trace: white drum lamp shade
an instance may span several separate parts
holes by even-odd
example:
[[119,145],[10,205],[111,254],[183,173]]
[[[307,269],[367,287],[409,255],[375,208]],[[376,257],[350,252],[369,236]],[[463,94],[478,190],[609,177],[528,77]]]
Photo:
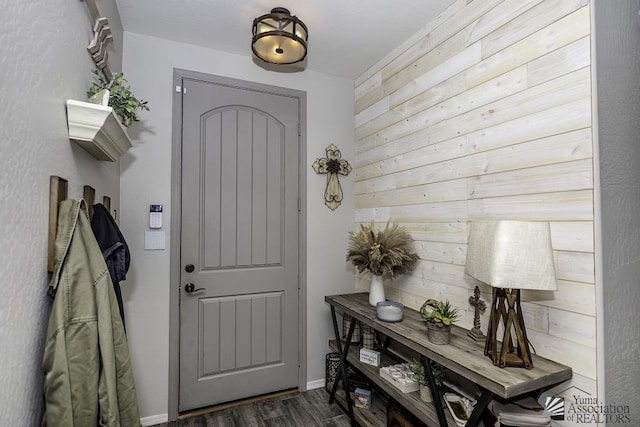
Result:
[[501,221],[474,221],[471,225],[465,272],[469,275],[493,287],[515,289],[555,290],[557,287],[551,242],[549,222]]

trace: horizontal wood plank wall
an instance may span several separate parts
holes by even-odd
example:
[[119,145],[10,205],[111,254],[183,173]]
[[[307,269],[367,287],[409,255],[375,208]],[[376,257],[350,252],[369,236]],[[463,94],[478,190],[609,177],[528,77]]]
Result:
[[[596,352],[593,170],[591,108],[590,6],[588,0],[458,0],[426,27],[356,79],[356,132],[355,185],[356,223],[396,221],[410,229],[422,261],[411,275],[386,283],[387,296],[417,310],[427,298],[447,299],[465,312],[461,325],[472,328],[473,312],[467,300],[478,283],[484,299],[490,304],[490,288],[464,275],[469,221],[482,218],[550,221],[558,281],[558,292],[523,292],[526,326],[537,353],[573,367],[576,383],[584,390],[596,390]],[[367,290],[370,278],[356,275],[356,289]],[[489,320],[483,316],[483,328]]]

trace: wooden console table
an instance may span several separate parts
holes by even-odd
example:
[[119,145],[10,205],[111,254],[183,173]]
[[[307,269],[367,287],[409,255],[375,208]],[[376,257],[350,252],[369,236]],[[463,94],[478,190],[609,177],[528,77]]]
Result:
[[[437,345],[427,341],[426,328],[419,312],[405,307],[403,321],[396,323],[387,323],[377,319],[375,307],[369,306],[367,293],[326,296],[325,301],[330,305],[336,341],[332,343],[341,355],[341,359],[339,372],[343,379],[344,393],[341,397],[345,400],[351,421],[355,426],[356,420],[365,425],[376,425],[376,421],[370,421],[366,410],[355,413],[348,390],[348,379],[343,365],[346,360],[402,405],[427,424],[440,426],[455,425],[451,416],[444,408],[441,391],[436,387],[431,369],[425,369],[430,385],[434,403],[421,402],[413,393],[404,394],[378,375],[378,368],[359,362],[359,349],[350,348],[350,343],[356,320],[371,327],[391,339],[419,353],[426,367],[433,361],[478,385],[483,390],[467,423],[468,426],[476,426],[483,411],[495,396],[510,399],[571,379],[572,373],[571,368],[533,354],[533,369],[515,368],[501,368],[494,366],[490,358],[484,355],[484,345],[474,341],[466,335],[467,330],[457,327],[453,327],[450,345]],[[352,316],[346,341],[343,348],[336,318],[336,310]],[[330,395],[330,403],[336,398],[339,380],[335,380]]]

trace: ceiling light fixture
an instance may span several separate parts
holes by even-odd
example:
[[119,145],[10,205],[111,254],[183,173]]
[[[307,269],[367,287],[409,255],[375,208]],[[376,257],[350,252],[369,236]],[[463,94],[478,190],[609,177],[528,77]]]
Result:
[[252,50],[256,56],[268,63],[281,64],[291,64],[301,61],[306,57],[307,51],[308,31],[306,25],[299,19],[295,16],[291,15],[288,9],[280,7],[272,9],[270,13],[254,19],[252,31],[253,35],[252,40]]

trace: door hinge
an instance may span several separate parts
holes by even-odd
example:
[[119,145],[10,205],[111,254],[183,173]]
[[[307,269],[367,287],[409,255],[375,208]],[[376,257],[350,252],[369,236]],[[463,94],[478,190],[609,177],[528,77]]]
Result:
[[298,212],[301,212],[301,199],[302,198],[298,197],[297,202],[297,208]]
[[301,136],[301,124],[299,121],[298,126],[298,136]]
[[175,92],[177,93],[181,93],[186,94],[186,88],[179,85],[176,85],[175,88]]

